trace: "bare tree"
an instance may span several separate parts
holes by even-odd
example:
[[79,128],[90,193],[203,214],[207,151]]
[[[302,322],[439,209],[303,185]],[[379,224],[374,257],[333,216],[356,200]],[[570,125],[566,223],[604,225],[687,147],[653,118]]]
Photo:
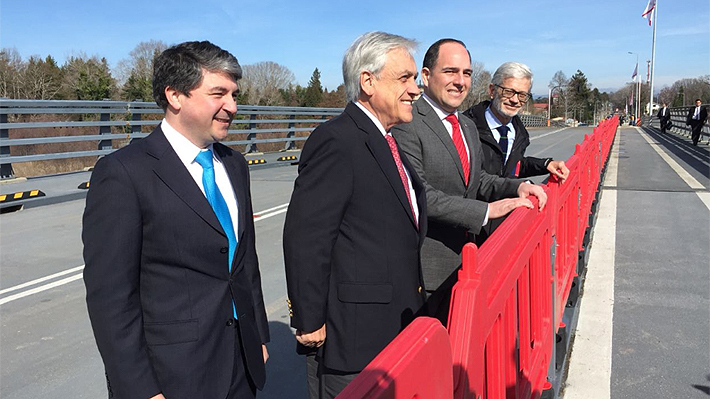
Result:
[[488,86],[491,81],[491,73],[484,69],[484,64],[478,61],[472,60],[471,65],[472,72],[471,77],[471,84],[469,92],[466,98],[462,103],[459,110],[465,110],[477,104],[486,99],[488,95],[487,92]]
[[[567,120],[569,105],[568,96],[567,94],[568,90],[569,80],[563,71],[559,70],[553,76],[548,85],[548,86],[552,91],[552,96],[556,93],[558,98],[557,105],[558,109],[562,106],[564,106],[564,115],[565,121]],[[553,106],[555,105],[553,102]]]
[[25,66],[17,49],[15,48],[3,48],[0,52],[0,97],[13,98],[22,98],[21,93],[21,89]]
[[242,66],[243,72],[243,78],[239,83],[241,92],[245,94],[247,101],[250,105],[280,105],[283,101],[283,97],[279,89],[286,89],[292,84],[295,79],[295,75],[286,67],[277,63],[268,61]]

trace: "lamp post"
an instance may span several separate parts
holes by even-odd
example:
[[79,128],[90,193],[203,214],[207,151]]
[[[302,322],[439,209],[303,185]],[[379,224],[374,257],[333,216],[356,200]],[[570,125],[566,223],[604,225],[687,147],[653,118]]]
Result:
[[636,88],[637,95],[636,104],[635,115],[637,119],[639,118],[640,108],[640,81],[638,78],[638,61],[639,57],[637,53],[631,52],[629,50],[628,54],[635,55],[636,55],[636,76],[634,77],[635,81],[637,87]]

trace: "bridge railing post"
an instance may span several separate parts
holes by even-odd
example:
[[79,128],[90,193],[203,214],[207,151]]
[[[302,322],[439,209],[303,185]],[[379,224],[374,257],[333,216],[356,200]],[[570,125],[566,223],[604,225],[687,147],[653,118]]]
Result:
[[[9,179],[14,177],[14,173],[11,163],[0,162],[0,178],[5,179]],[[0,159],[4,157],[8,157],[11,155],[10,150],[10,146],[2,145],[0,148]],[[5,140],[9,139],[9,129],[2,127],[4,128],[0,128],[0,139]],[[8,122],[7,113],[0,113],[0,123],[4,124]]]
[[[295,131],[293,130],[289,130],[286,137],[287,141],[286,141],[284,149],[285,151],[292,150],[296,149],[296,145],[294,140],[293,139],[295,136]],[[295,122],[292,121],[295,120],[295,114],[291,114],[289,118],[290,121],[287,128],[292,129],[295,127]]]
[[[112,150],[112,142],[109,138],[108,140],[100,140],[98,144],[98,150]],[[111,134],[111,126],[99,126],[99,135]],[[110,121],[111,115],[108,111],[100,114],[100,122],[106,122]],[[110,108],[110,106],[104,106],[103,108]],[[108,101],[106,98],[104,101]]]
[[[142,121],[142,112],[135,112],[138,110],[143,111],[135,106],[133,107],[133,111],[131,111],[131,107],[132,103],[128,103],[128,111],[131,112],[131,122],[136,121]],[[142,132],[142,126],[139,124],[135,124],[131,123],[130,134],[131,134],[131,138],[128,143],[132,143],[133,141],[139,139],[133,136]],[[133,100],[137,102],[141,100]]]
[[[253,153],[258,152],[257,145],[255,142],[251,142],[246,145],[245,152],[248,153]],[[256,129],[257,123],[255,122],[256,118],[256,114],[251,113],[249,120],[249,130],[255,131]],[[255,132],[251,132],[247,134],[247,140],[252,141],[256,139],[256,134]]]

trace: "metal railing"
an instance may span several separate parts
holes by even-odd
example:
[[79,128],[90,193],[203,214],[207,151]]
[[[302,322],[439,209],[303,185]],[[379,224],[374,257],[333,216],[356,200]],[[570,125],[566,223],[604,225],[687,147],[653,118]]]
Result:
[[[104,156],[128,144],[133,140],[146,137],[162,118],[163,111],[153,102],[50,100],[26,100],[0,99],[0,178],[5,179],[14,177],[12,163],[18,163],[57,160],[61,159]],[[268,143],[283,143],[282,150],[296,149],[297,142],[306,140],[309,134],[321,123],[342,112],[343,108],[317,108],[239,105],[227,139],[223,143],[246,153],[258,153],[258,145]],[[522,122],[529,127],[546,127],[546,118],[539,116],[521,115]],[[78,143],[74,145],[59,146],[61,143]],[[32,146],[47,145],[42,149]]]
[[[149,133],[144,127],[151,129],[159,123],[164,112],[153,102],[88,101],[25,100],[0,99],[0,174],[3,179],[13,177],[12,163],[16,163],[107,155],[134,140],[146,137]],[[239,105],[227,139],[223,143],[230,146],[244,146],[244,153],[258,152],[258,143],[284,143],[283,150],[295,149],[297,141],[306,140],[311,131],[322,122],[341,113],[343,108],[313,108]],[[69,151],[16,155],[12,147],[46,144],[69,143],[74,142],[99,142],[95,150]],[[27,137],[21,132],[30,129],[42,129],[41,137]],[[71,135],[54,135],[53,131],[58,128],[69,128]],[[52,115],[47,122],[45,115]]]
[[[687,116],[691,109],[696,108],[693,106],[686,106],[682,107],[677,107],[669,108],[671,119],[670,118],[671,127],[667,129],[672,132],[690,137],[691,131],[691,126],[686,125]],[[652,117],[647,121],[642,120],[642,124],[660,129],[660,121],[657,115],[658,111],[656,111]],[[706,122],[701,131],[701,141],[703,138],[710,139],[710,125]],[[707,108],[709,105],[702,105]]]

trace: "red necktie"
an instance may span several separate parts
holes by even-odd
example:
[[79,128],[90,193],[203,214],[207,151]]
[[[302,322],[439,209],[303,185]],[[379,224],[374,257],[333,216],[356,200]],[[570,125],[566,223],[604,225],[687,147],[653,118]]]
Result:
[[412,214],[415,220],[415,224],[418,229],[418,222],[416,219],[416,213],[415,213],[410,195],[408,179],[402,163],[396,143],[395,139],[389,134],[386,134],[385,137],[397,167],[401,180],[403,184],[406,195],[410,205],[410,209],[412,210]]
[[452,139],[459,156],[463,170],[464,174],[465,183],[468,184],[469,180],[469,172],[470,166],[468,157],[460,128],[459,122],[454,114],[448,114],[445,119],[452,124]]

